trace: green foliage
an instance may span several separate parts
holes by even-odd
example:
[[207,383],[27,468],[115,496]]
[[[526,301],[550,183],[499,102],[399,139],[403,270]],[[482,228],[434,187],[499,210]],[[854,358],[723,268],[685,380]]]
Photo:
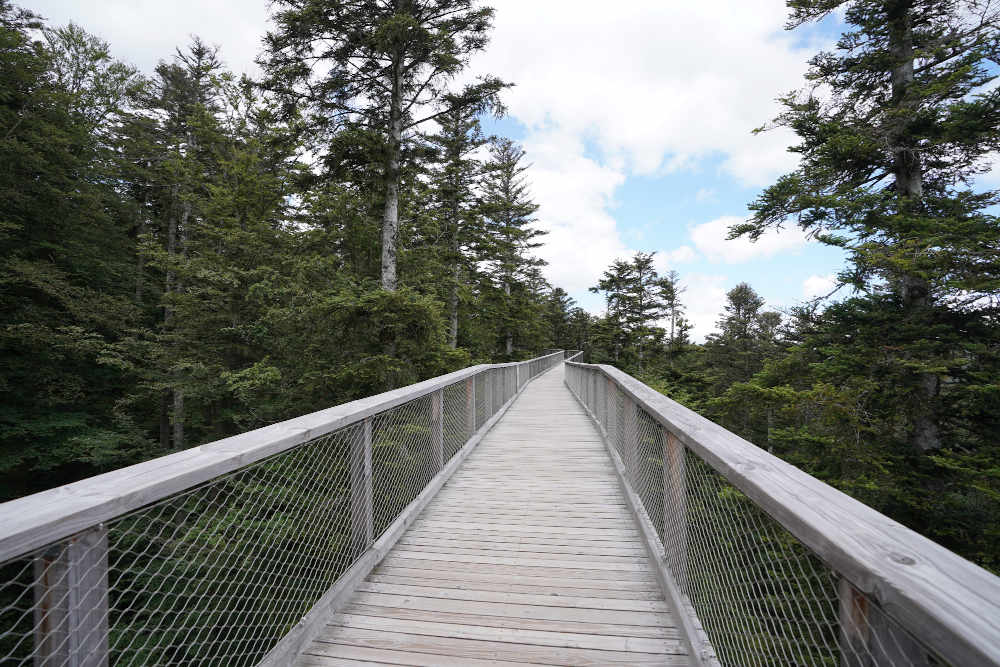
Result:
[[[550,291],[528,253],[536,246],[520,149],[506,142],[506,157],[487,169],[471,156],[485,140],[477,126],[480,112],[499,109],[500,81],[490,80],[453,95],[440,85],[483,45],[493,11],[464,1],[435,4],[445,15],[394,12],[376,18],[373,5],[353,16],[365,30],[350,32],[341,46],[354,53],[404,43],[414,67],[406,80],[414,111],[443,112],[438,136],[407,133],[398,172],[400,288],[380,289],[380,231],[385,200],[386,118],[372,123],[348,119],[314,100],[290,105],[289,90],[263,86],[225,72],[216,49],[195,38],[146,78],[110,56],[110,47],[76,25],[51,29],[31,14],[0,0],[0,247],[0,466],[10,498],[424,379],[474,362],[532,355],[566,332],[545,317]],[[268,72],[294,65],[285,47],[314,35],[289,4],[280,15]],[[364,76],[335,68],[330,85],[362,85]],[[338,31],[349,18],[327,2]],[[309,166],[299,159],[310,149],[321,158]],[[514,351],[503,348],[506,330],[514,331]],[[452,335],[452,304],[459,330]]]

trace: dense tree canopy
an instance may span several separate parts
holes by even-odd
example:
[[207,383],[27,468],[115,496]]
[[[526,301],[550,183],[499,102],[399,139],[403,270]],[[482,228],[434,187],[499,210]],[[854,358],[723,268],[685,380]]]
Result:
[[[534,224],[522,149],[505,139],[498,163],[483,165],[471,155],[486,141],[478,127],[478,114],[499,107],[500,82],[488,78],[461,91],[444,86],[487,39],[492,11],[465,2],[323,3],[325,15],[317,17],[317,3],[284,2],[268,44],[264,85],[228,74],[221,52],[197,39],[165,57],[148,78],[110,56],[110,47],[75,25],[55,29],[5,0],[0,0],[0,239],[0,465],[7,499],[483,361],[525,358],[567,335],[549,316],[551,288],[533,268]],[[402,128],[397,136],[399,221],[397,280],[385,283],[382,246],[394,123]],[[305,52],[331,31],[348,37],[318,55],[334,65],[317,88],[306,85]],[[403,106],[391,99],[394,84]]]

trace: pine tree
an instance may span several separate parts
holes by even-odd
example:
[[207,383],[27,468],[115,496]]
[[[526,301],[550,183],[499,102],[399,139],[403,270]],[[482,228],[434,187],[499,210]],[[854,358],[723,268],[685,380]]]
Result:
[[792,128],[802,140],[793,150],[803,156],[799,168],[766,190],[752,206],[754,219],[732,231],[754,237],[791,219],[823,242],[848,249],[852,266],[842,277],[899,319],[886,343],[900,350],[895,369],[885,378],[903,390],[911,444],[921,452],[942,447],[943,379],[960,384],[974,380],[962,371],[963,359],[987,342],[950,334],[933,341],[927,336],[960,313],[969,322],[997,317],[991,302],[1000,289],[1000,223],[984,209],[1000,201],[996,192],[977,193],[971,185],[976,174],[988,168],[987,156],[1000,147],[1000,91],[988,85],[996,76],[988,63],[1000,60],[1000,10],[980,0],[791,0],[791,29],[842,8],[850,30],[840,38],[835,52],[819,53],[811,62],[809,91],[787,96],[777,124]]
[[459,108],[450,110],[437,119],[441,131],[429,138],[431,146],[437,149],[440,163],[432,173],[435,206],[442,238],[443,251],[441,258],[448,274],[443,281],[447,283],[446,298],[448,325],[448,343],[453,350],[457,347],[459,330],[459,300],[464,278],[470,275],[474,269],[471,251],[481,233],[481,212],[478,206],[476,189],[482,172],[482,164],[472,155],[488,141],[482,133],[475,109]]
[[297,107],[304,104],[309,112],[307,123],[316,136],[321,154],[336,148],[335,137],[344,132],[368,137],[381,157],[384,204],[382,220],[381,288],[394,291],[398,286],[397,265],[401,172],[401,163],[415,131],[422,124],[455,109],[481,111],[502,109],[497,94],[507,85],[494,77],[485,77],[457,92],[448,89],[448,84],[468,66],[469,57],[485,48],[493,16],[492,8],[476,6],[473,0],[361,0],[278,0],[274,19],[278,27],[266,37],[267,54],[262,62],[267,72],[265,85],[286,99],[289,115],[295,116]]
[[525,154],[522,148],[509,139],[496,139],[491,146],[491,159],[487,165],[482,185],[481,208],[486,221],[482,240],[478,247],[478,258],[486,263],[491,280],[502,292],[500,313],[504,355],[513,359],[515,334],[519,319],[518,306],[525,303],[524,296],[543,261],[531,255],[531,251],[542,244],[536,240],[545,233],[533,226],[538,205],[532,201],[525,175],[530,166],[523,163]]

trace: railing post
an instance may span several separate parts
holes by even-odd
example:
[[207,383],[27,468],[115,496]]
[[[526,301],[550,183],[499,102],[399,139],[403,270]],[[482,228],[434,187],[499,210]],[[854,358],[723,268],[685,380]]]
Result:
[[676,584],[682,593],[688,594],[688,525],[685,448],[673,433],[661,426],[663,441],[664,528],[666,559]]
[[108,663],[108,574],[107,529],[103,524],[71,538],[55,549],[51,555],[45,555],[35,560],[35,612],[36,652],[35,665],[66,665],[72,667],[105,667]]
[[475,376],[471,376],[465,380],[466,390],[466,416],[467,440],[471,438],[475,433],[477,429],[476,424],[476,418]]
[[617,387],[612,379],[608,376],[607,381],[607,388],[605,395],[607,405],[608,425],[605,427],[608,439],[613,446],[617,444],[618,415],[617,414]]
[[489,369],[486,373],[484,385],[486,393],[485,399],[486,411],[485,419],[488,420],[493,415],[494,409],[494,369]]
[[847,579],[841,578],[838,584],[840,627],[841,667],[881,667],[893,665],[905,665],[915,667],[929,667],[931,663],[927,653],[912,636],[887,617],[881,609],[866,596],[855,588]]
[[372,423],[370,417],[364,419],[362,426],[362,437],[352,439],[350,459],[351,469],[351,477],[352,541],[359,553],[370,547],[373,542],[372,466]]
[[431,478],[438,473],[442,468],[444,464],[443,435],[444,389],[439,389],[431,394]]
[[636,470],[638,423],[638,409],[632,397],[624,393],[624,406],[622,423],[620,427],[621,448],[620,453],[623,459],[629,482],[637,493],[635,468]]

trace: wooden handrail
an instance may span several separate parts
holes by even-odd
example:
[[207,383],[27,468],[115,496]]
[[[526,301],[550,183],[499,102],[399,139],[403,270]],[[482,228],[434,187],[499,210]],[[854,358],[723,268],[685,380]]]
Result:
[[686,447],[714,469],[860,591],[876,602],[885,612],[928,647],[956,665],[1000,665],[1000,579],[989,572],[692,411],[612,366],[566,362],[570,365],[597,369]]
[[473,366],[425,381],[326,409],[52,489],[0,504],[0,564],[144,506],[297,446],[308,441],[361,421],[368,417],[429,394],[488,369],[523,365],[564,353],[560,351],[527,361]]

